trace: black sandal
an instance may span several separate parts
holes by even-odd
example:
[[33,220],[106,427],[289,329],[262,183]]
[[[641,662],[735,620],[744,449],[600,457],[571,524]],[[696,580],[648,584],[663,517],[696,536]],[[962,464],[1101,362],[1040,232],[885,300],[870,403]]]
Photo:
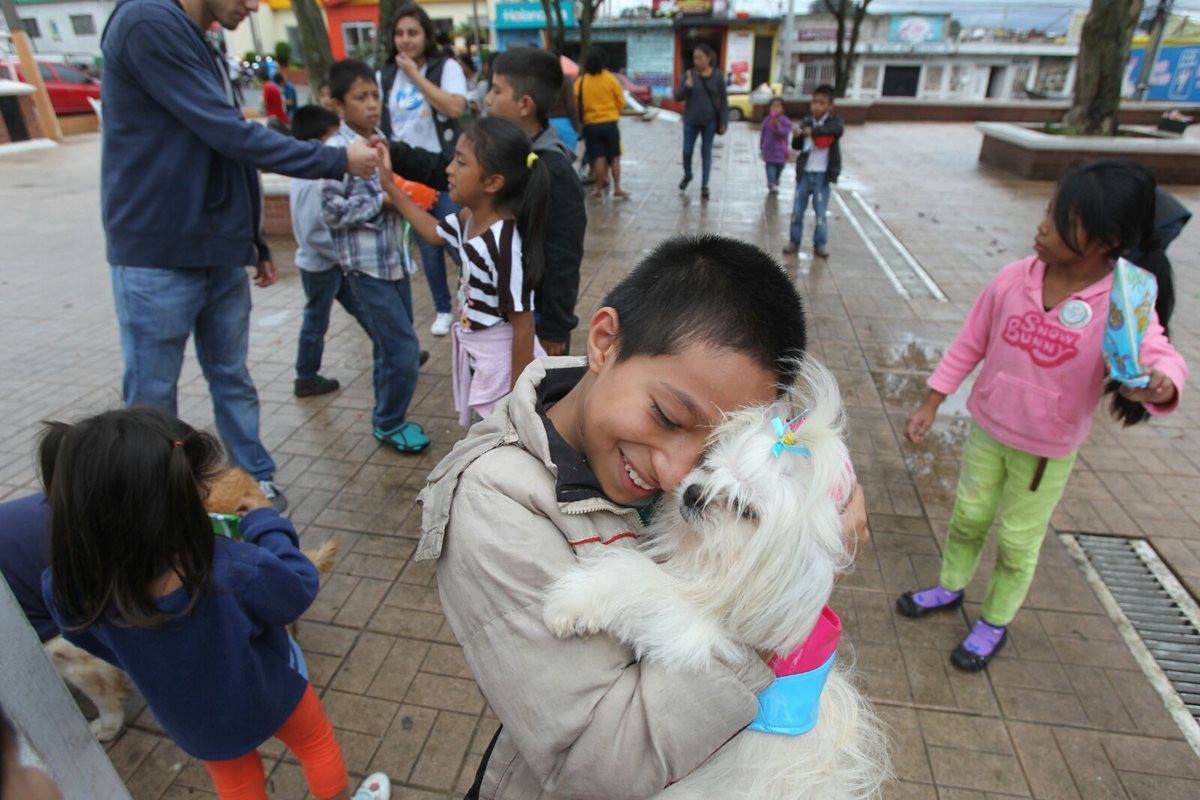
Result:
[[919,605],[914,598],[915,592],[909,591],[900,596],[896,601],[896,608],[903,615],[909,618],[918,619],[931,613],[946,610],[953,610],[962,606],[965,596],[965,591],[960,591],[955,599],[943,605],[928,607]]
[[[1006,645],[1008,632],[1006,625],[1004,631],[998,641],[988,654],[982,655],[971,651],[966,648],[966,639],[953,652],[950,659],[953,665],[961,670],[969,672],[977,672],[986,669],[991,660]],[[980,623],[987,624],[981,619]]]

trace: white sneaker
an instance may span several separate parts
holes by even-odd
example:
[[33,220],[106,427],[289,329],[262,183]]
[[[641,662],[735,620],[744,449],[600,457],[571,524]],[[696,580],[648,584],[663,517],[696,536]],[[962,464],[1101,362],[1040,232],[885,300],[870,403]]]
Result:
[[431,334],[437,336],[444,336],[449,333],[453,319],[452,313],[438,313],[430,329]]
[[288,501],[286,497],[275,483],[270,480],[262,480],[258,482],[260,489],[265,497],[271,502],[274,509],[277,513],[282,514],[288,507]]
[[367,777],[353,796],[351,800],[390,800],[391,794],[390,778],[384,772],[377,772]]

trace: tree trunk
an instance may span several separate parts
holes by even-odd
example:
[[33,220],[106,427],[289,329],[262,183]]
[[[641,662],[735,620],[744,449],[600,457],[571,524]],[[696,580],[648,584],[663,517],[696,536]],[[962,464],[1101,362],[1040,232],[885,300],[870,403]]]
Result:
[[[871,0],[822,0],[827,11],[836,18],[837,30],[834,57],[834,88],[836,97],[843,97],[852,77],[856,58],[856,52],[861,26]],[[848,26],[850,30],[850,38],[848,50],[845,41]]]
[[1119,108],[1125,65],[1129,56],[1132,34],[1143,7],[1143,0],[1092,0],[1091,8],[1083,26],[1077,65],[1073,104],[1065,119],[1067,125],[1080,134],[1115,136],[1118,130]]
[[546,30],[557,55],[562,55],[565,42],[565,31],[562,14],[561,0],[540,0],[546,19]]
[[402,0],[379,0],[379,22],[377,30],[377,57],[376,66],[381,67],[386,59],[392,39],[392,29],[395,23],[395,12]]
[[293,0],[292,4],[295,14],[303,51],[303,61],[315,99],[317,84],[328,76],[329,69],[333,61],[328,33],[323,13],[317,5],[315,0]]
[[580,49],[581,60],[591,44],[592,23],[603,0],[581,0],[579,8]]

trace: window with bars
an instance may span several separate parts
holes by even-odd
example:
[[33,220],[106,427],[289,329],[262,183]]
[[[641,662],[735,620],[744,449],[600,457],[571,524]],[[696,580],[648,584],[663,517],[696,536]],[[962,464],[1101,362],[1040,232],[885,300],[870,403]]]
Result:
[[803,72],[801,80],[801,93],[810,96],[817,86],[824,84],[834,84],[834,64],[830,62],[807,62],[803,64]]
[[40,25],[38,20],[34,18],[22,18],[21,21],[25,29],[26,34],[32,39],[37,39],[41,37]]
[[861,90],[874,91],[879,87],[880,69],[879,65],[864,65],[861,72],[860,85]]
[[962,64],[955,64],[951,66],[948,90],[951,92],[962,92],[966,87],[966,78],[967,70]]
[[82,15],[70,15],[70,20],[74,34],[78,36],[90,36],[96,34],[96,29],[94,17],[90,14]]
[[1032,68],[1030,64],[1019,64],[1014,67],[1013,78],[1011,88],[1011,94],[1018,96],[1022,96],[1028,84]]
[[941,92],[944,74],[944,67],[941,65],[927,65],[924,70],[923,90],[927,92]]

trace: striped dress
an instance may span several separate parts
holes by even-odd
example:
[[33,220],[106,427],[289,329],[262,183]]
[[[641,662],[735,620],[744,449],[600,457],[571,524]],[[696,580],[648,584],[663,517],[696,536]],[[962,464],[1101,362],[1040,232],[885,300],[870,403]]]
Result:
[[458,303],[459,321],[465,330],[478,331],[507,321],[507,314],[534,311],[534,287],[524,268],[521,238],[514,220],[499,220],[481,233],[467,239],[458,214],[445,217],[438,225],[438,233],[447,245],[457,249],[461,264]]

